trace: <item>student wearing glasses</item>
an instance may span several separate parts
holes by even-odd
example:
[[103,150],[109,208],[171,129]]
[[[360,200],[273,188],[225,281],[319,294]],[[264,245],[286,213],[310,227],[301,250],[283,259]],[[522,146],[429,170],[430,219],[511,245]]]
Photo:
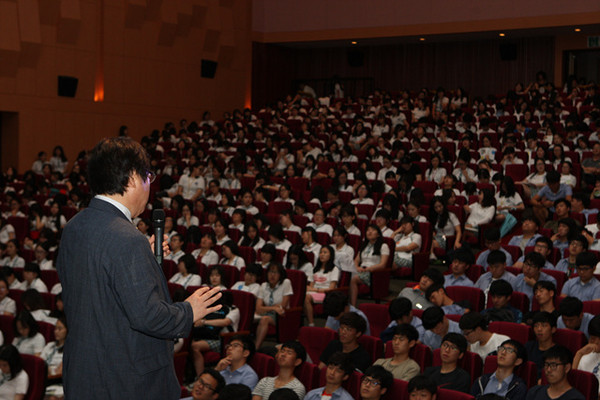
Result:
[[527,361],[527,356],[525,348],[520,342],[508,339],[504,341],[497,349],[497,367],[495,371],[491,373],[482,375],[474,383],[471,389],[471,394],[477,398],[487,394],[495,394],[509,400],[525,400],[527,393],[527,385],[520,377],[514,374],[515,369]]
[[255,352],[255,347],[254,343],[248,335],[235,335],[225,347],[226,351],[226,357],[220,360],[215,368],[223,377],[227,385],[232,384],[242,384],[249,387],[252,391],[258,382],[258,377],[256,373],[248,363],[252,358]]
[[544,400],[548,399],[581,400],[586,399],[579,391],[571,386],[567,378],[568,374],[572,367],[573,357],[571,353],[566,347],[557,345],[545,352],[543,359],[543,368],[549,385],[537,385],[530,389],[527,395],[527,400]]
[[596,255],[591,252],[584,252],[577,255],[576,260],[576,269],[578,276],[570,279],[565,283],[562,289],[562,295],[575,297],[582,301],[587,301],[600,299],[600,282],[594,276],[594,271],[595,267],[598,262]]
[[226,384],[224,378],[216,371],[212,369],[205,369],[201,375],[196,380],[193,385],[192,396],[181,399],[182,400],[216,400],[219,396],[219,394]]
[[335,352],[329,359],[327,366],[325,377],[325,386],[314,389],[307,393],[303,400],[320,400],[326,398],[333,400],[353,400],[353,397],[341,386],[350,376],[354,370],[351,357],[347,354],[340,352]]
[[458,362],[464,355],[467,349],[467,341],[463,335],[458,333],[448,333],[443,338],[440,350],[440,354],[442,362],[441,366],[433,366],[426,369],[424,374],[428,377],[440,387],[453,390],[469,393],[470,385],[470,377],[469,373],[458,366]]
[[361,380],[360,391],[360,396],[361,400],[380,400],[387,391],[393,384],[393,375],[383,367],[378,365],[375,365],[368,368],[365,372]]

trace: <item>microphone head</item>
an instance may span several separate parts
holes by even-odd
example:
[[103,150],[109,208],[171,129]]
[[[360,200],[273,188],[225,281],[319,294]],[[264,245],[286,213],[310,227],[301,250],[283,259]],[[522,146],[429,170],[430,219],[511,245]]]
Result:
[[154,226],[163,226],[165,221],[165,213],[163,209],[154,209],[152,215],[152,222]]

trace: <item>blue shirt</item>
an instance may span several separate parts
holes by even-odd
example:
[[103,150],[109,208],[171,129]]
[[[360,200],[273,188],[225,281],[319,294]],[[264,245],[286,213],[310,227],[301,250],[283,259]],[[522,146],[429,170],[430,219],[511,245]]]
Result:
[[465,309],[459,305],[455,303],[453,303],[453,304],[441,307],[445,314],[448,315],[452,314],[457,315],[462,315],[465,313]]
[[505,397],[509,388],[509,384],[513,379],[513,373],[507,377],[501,382],[497,379],[495,371],[491,376],[484,390],[483,394],[488,394],[492,393],[500,396]]
[[[565,198],[572,195],[572,190],[570,186],[565,184],[560,184],[558,191],[556,193],[552,191],[548,185],[544,186],[537,194],[540,198],[548,200],[553,202],[559,199]],[[553,212],[555,211],[554,206],[552,206],[548,209]]]
[[[561,271],[567,274],[568,275],[570,274],[569,267],[569,259],[567,258],[562,258],[562,259],[558,261],[554,269],[557,270]],[[575,267],[573,267],[573,272],[575,269]]]
[[[489,248],[488,250],[483,251],[478,257],[476,261],[476,264],[487,268],[488,266],[487,258],[490,252]],[[508,266],[512,266],[513,262],[511,254],[507,251],[501,247],[500,248],[499,250],[503,252],[506,256],[506,265]]]
[[537,233],[526,242],[524,246],[522,245],[523,235],[517,235],[512,237],[509,242],[508,245],[520,247],[522,251],[524,251],[526,247],[533,246],[534,246],[538,238],[542,236],[541,234]]
[[561,241],[558,239],[553,242],[553,247],[559,249],[560,254],[561,258],[564,257],[564,251],[569,247],[569,243],[567,239],[567,241]]
[[[589,340],[588,330],[588,327],[589,323],[594,316],[594,315],[587,313],[583,313],[583,315],[580,327],[579,326],[579,331],[583,332]],[[567,329],[563,321],[562,316],[560,316],[557,321],[557,328],[563,329]]]
[[582,301],[588,301],[598,299],[600,299],[600,283],[594,276],[590,281],[586,283],[581,282],[580,276],[570,279],[563,285],[562,292],[563,295],[576,297]]
[[258,381],[258,377],[256,373],[250,365],[244,364],[243,366],[232,372],[229,367],[219,372],[225,380],[226,384],[242,384],[249,387],[252,391],[256,385]]
[[[362,311],[355,307],[351,305],[349,307],[349,312],[354,312],[358,314],[365,320],[366,324],[366,330],[365,335],[370,335],[370,327],[369,322],[367,317]],[[333,330],[338,331],[340,326],[339,321],[332,316],[329,316],[326,321],[325,327]]]
[[[355,400],[343,387],[341,387],[331,394],[331,400]],[[322,395],[325,387],[320,387],[312,390],[307,393],[303,400],[321,400]]]
[[[426,330],[423,336],[423,344],[427,345],[433,350],[437,349],[441,347],[442,337],[434,333],[430,330]],[[457,333],[462,334],[461,330],[458,323],[452,320],[448,319],[448,333]]]
[[444,280],[445,278],[444,287],[456,286],[460,286],[473,287],[474,283],[465,275],[464,274],[457,277],[456,277],[452,274],[448,274],[450,275],[445,275]]
[[[524,278],[524,273],[520,273],[516,278],[513,288],[516,291],[521,292],[525,294],[529,297],[530,301],[530,310],[531,308],[531,304],[533,296],[533,288],[525,283]],[[552,282],[556,286],[558,285],[555,278],[541,271],[538,281],[548,281]]]
[[[487,272],[482,274],[475,284],[475,286],[485,292],[488,291],[491,284],[494,280],[491,272]],[[515,287],[516,276],[511,273],[505,270],[500,279],[504,280],[511,284],[511,286]]]

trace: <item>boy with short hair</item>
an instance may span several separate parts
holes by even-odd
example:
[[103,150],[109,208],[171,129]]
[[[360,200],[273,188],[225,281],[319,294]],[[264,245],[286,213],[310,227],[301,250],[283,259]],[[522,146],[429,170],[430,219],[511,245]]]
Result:
[[537,281],[544,280],[550,281],[556,285],[556,279],[553,277],[541,271],[545,264],[545,259],[541,254],[534,251],[527,254],[525,257],[523,265],[523,272],[517,276],[513,287],[515,291],[521,292],[527,295],[530,300],[530,305],[533,298],[533,287]]
[[511,273],[506,271],[506,256],[504,252],[498,250],[494,250],[489,253],[487,261],[488,261],[488,271],[481,275],[475,284],[475,286],[483,291],[487,302],[487,299],[492,282],[501,279],[506,280],[512,287],[517,277]]
[[490,286],[489,295],[491,297],[492,307],[482,311],[482,314],[486,316],[489,321],[504,321],[521,323],[523,315],[521,311],[510,304],[511,296],[512,298],[513,288],[509,283],[502,279],[494,281]]
[[444,284],[444,276],[437,268],[428,268],[423,273],[419,281],[419,284],[413,287],[407,287],[403,289],[398,296],[400,298],[406,298],[411,301],[413,308],[420,309],[426,309],[433,306],[425,296],[425,292],[429,286],[435,283]]
[[412,325],[406,324],[400,324],[395,327],[392,342],[392,346],[394,354],[392,358],[381,358],[375,361],[374,365],[380,365],[392,373],[395,379],[408,380],[420,373],[420,367],[415,361],[410,358],[409,354],[410,350],[414,347],[418,339],[418,332]]
[[349,355],[341,352],[335,352],[329,359],[327,363],[327,371],[325,375],[326,385],[322,387],[311,390],[304,398],[304,400],[320,400],[324,398],[327,398],[331,400],[353,400],[353,397],[342,387],[342,383],[347,380],[354,370],[351,359]]
[[370,335],[370,325],[367,316],[359,309],[355,307],[348,302],[348,296],[344,293],[339,291],[327,292],[323,304],[324,313],[327,317],[325,325],[325,328],[335,330],[339,330],[341,316],[346,313],[351,312],[358,314],[365,320],[366,328],[363,334]]
[[418,375],[411,379],[408,383],[408,392],[410,399],[429,400],[436,400],[437,389],[437,385],[431,379],[424,375]]
[[584,400],[585,398],[579,391],[571,386],[568,380],[568,374],[572,367],[573,356],[567,347],[557,345],[547,351],[543,357],[543,367],[549,385],[537,385],[530,389],[527,395],[528,400],[566,399],[573,400]]
[[495,352],[500,345],[505,341],[510,339],[508,336],[488,331],[488,322],[483,315],[478,312],[469,312],[461,317],[459,324],[463,334],[469,343],[470,345],[470,351],[479,354],[484,362],[487,356]]
[[247,386],[252,390],[256,385],[258,381],[258,377],[256,373],[248,363],[251,359],[255,352],[255,348],[254,341],[247,335],[235,335],[225,347],[226,351],[226,357],[220,360],[214,370],[219,371],[225,380],[226,384],[243,384]]
[[391,321],[384,331],[381,332],[380,337],[384,343],[392,339],[395,334],[395,327],[401,324],[406,323],[415,327],[418,332],[418,339],[420,342],[425,331],[423,327],[422,320],[418,317],[414,316],[412,310],[412,303],[408,299],[401,297],[393,299],[388,310]]
[[592,372],[600,381],[600,315],[596,315],[589,323],[588,328],[589,343],[577,351],[574,358],[573,365],[573,369],[578,369],[583,371]]
[[426,292],[426,296],[430,302],[436,306],[441,307],[445,314],[455,314],[460,315],[464,314],[465,310],[464,308],[457,304],[448,296],[444,287],[440,285],[433,285],[428,288]]
[[578,255],[587,250],[589,244],[586,238],[582,234],[578,234],[573,237],[569,242],[569,256],[561,259],[556,263],[555,269],[566,273],[569,278],[575,273],[577,267],[576,260]]
[[267,400],[272,392],[276,389],[275,385],[277,381],[277,388],[287,388],[292,389],[301,400],[306,392],[304,385],[294,376],[294,370],[306,360],[306,352],[302,344],[296,341],[290,341],[283,344],[278,351],[275,357],[277,363],[279,367],[279,374],[275,377],[266,377],[260,380],[252,392],[252,400]]
[[444,287],[457,286],[462,286],[473,287],[474,285],[472,281],[466,276],[466,271],[473,262],[473,255],[470,250],[464,249],[461,248],[455,251],[449,268],[452,273],[444,276]]
[[478,378],[474,383],[471,389],[471,394],[476,398],[488,394],[495,394],[509,400],[525,400],[527,393],[527,385],[521,378],[514,373],[515,369],[527,361],[527,356],[526,351],[522,344],[515,340],[507,339],[497,349],[497,368],[493,373],[485,374]]
[[538,312],[533,319],[533,328],[535,339],[527,342],[525,345],[528,359],[536,364],[538,368],[538,377],[540,377],[543,366],[543,353],[555,346],[553,339],[553,335],[556,330],[556,321],[551,314],[544,312]]
[[293,223],[293,211],[290,207],[289,209],[281,211],[279,217],[279,221],[283,229],[288,231],[292,231],[297,233],[301,236],[302,228],[298,226]]
[[[539,253],[544,257],[545,263],[543,267],[545,269],[555,269],[554,265],[547,258],[552,254],[554,246],[552,240],[545,236],[540,235],[535,241],[533,247],[533,251]],[[516,261],[513,266],[516,268],[522,269],[525,258],[525,254]]]
[[582,301],[575,297],[570,296],[563,299],[560,304],[558,311],[560,315],[557,321],[557,328],[564,329],[570,329],[583,332],[587,337],[589,323],[593,317],[593,314],[583,312],[583,305]]
[[523,322],[531,326],[533,323],[533,318],[536,313],[540,311],[544,311],[550,313],[556,319],[558,319],[560,315],[554,304],[554,299],[556,295],[556,287],[552,282],[546,281],[538,281],[533,287],[535,300],[538,302],[539,308],[535,311],[529,311],[523,318]]
[[470,385],[470,374],[458,366],[458,361],[463,357],[467,347],[467,342],[464,336],[458,333],[448,333],[443,338],[440,351],[442,365],[427,368],[424,374],[438,385],[446,389],[457,390],[465,393],[469,393]]
[[433,350],[440,348],[442,342],[442,338],[448,333],[461,333],[461,331],[458,323],[445,317],[444,311],[439,306],[434,306],[426,309],[422,316],[423,326],[426,331],[423,337],[423,344],[427,345]]
[[484,267],[488,267],[488,256],[492,250],[497,250],[502,251],[506,256],[506,265],[511,266],[513,265],[512,255],[509,252],[502,248],[500,240],[500,232],[499,228],[495,227],[490,229],[489,229],[484,232],[485,245],[487,249],[480,253],[475,263]]
[[393,375],[381,366],[375,366],[375,365],[368,368],[361,379],[360,394],[361,400],[380,400],[383,396],[393,385]]
[[323,351],[320,358],[319,368],[324,368],[328,365],[326,363],[333,353],[340,351],[351,356],[354,367],[360,371],[365,371],[371,364],[371,356],[358,342],[359,337],[366,331],[366,324],[363,318],[356,313],[352,312],[347,312],[342,315],[339,321],[340,325],[339,330],[339,339],[332,340]]
[[596,255],[591,252],[582,252],[576,256],[577,274],[579,275],[570,279],[564,284],[561,295],[576,297],[582,301],[588,301],[600,299],[600,282],[594,276],[594,270],[598,261]]

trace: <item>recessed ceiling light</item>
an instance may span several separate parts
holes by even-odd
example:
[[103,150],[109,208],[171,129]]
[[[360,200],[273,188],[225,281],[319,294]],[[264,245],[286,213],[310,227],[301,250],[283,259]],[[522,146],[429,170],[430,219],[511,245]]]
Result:
[[574,31],[577,32],[581,32],[581,29],[579,28],[575,28]]
[[427,38],[422,37],[418,40],[423,41],[427,40],[425,39]]
[[501,37],[505,37],[505,33],[499,33],[500,38]]
[[352,46],[353,45],[357,45],[357,41],[351,41]]

